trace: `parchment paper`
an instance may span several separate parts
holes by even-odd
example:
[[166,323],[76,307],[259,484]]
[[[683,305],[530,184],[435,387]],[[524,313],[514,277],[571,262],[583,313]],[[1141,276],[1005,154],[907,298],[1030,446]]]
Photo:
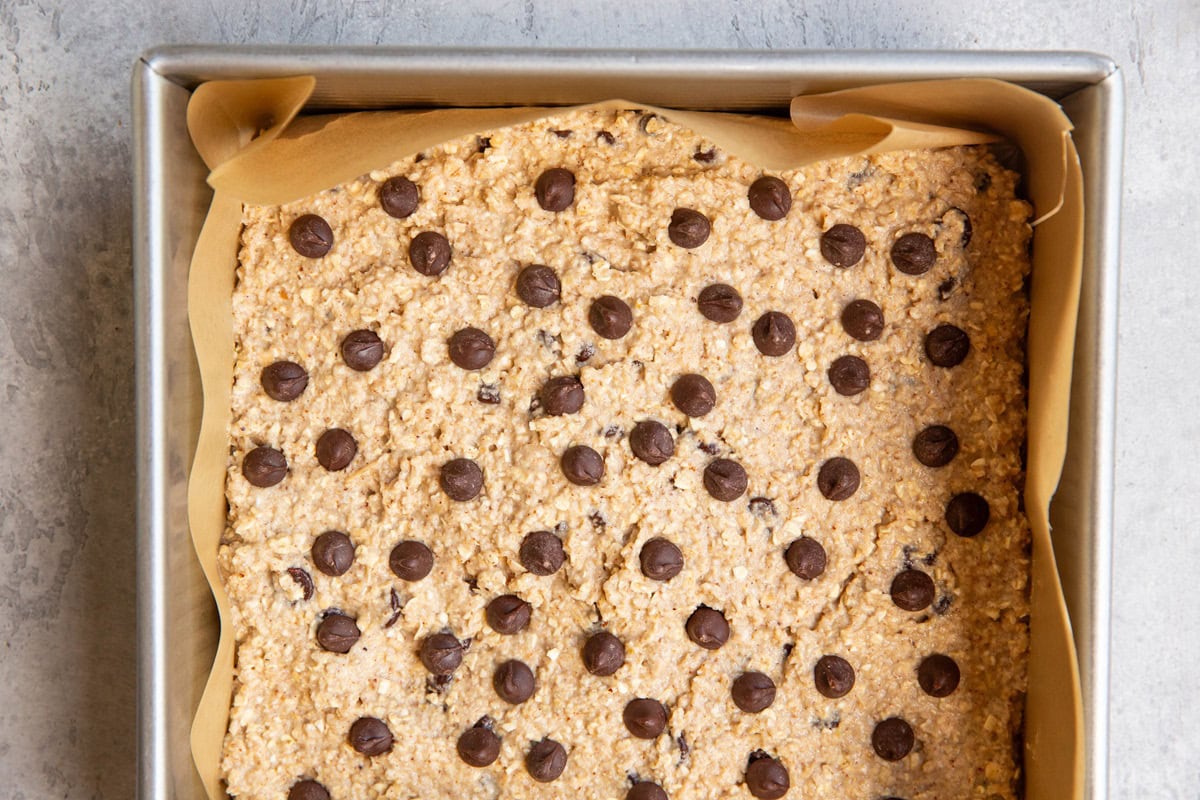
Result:
[[[1068,406],[1082,254],[1082,177],[1067,118],[1052,100],[1014,85],[992,80],[949,80],[882,85],[792,99],[791,121],[726,114],[670,111],[618,99],[598,106],[647,108],[702,134],[722,148],[768,170],[785,170],[823,159],[904,149],[983,143],[1004,135],[1020,146],[1026,159],[1026,183],[1034,209],[1032,308],[1028,336],[1029,387],[1028,450],[1025,507],[1032,528],[1031,645],[1025,724],[1026,800],[1071,800],[1081,797],[1083,784],[1082,713],[1077,659],[1050,539],[1048,508],[1065,458]],[[189,485],[189,518],[194,544],[221,614],[222,632],[210,679],[194,720],[191,737],[194,760],[211,800],[224,798],[219,762],[231,701],[234,647],[227,600],[215,563],[227,516],[224,493],[234,345],[231,305],[243,204],[279,204],[324,190],[446,140],[535,119],[563,109],[464,109],[376,112],[306,117],[296,116],[315,86],[315,78],[303,76],[285,79],[211,82],[198,87],[188,107],[188,124],[195,146],[211,170],[208,182],[216,192],[192,260],[189,284],[189,316],[203,383],[203,420]]]

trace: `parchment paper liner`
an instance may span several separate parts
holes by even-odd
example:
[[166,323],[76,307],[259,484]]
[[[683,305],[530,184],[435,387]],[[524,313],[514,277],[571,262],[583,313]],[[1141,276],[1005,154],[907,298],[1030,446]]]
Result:
[[[993,141],[998,133],[1018,143],[1027,159],[1026,183],[1035,211],[1032,305],[1028,336],[1029,387],[1028,452],[1025,505],[1033,536],[1029,681],[1025,720],[1026,800],[1072,800],[1083,796],[1082,711],[1077,659],[1050,539],[1048,505],[1059,480],[1066,450],[1067,418],[1082,255],[1082,176],[1067,117],[1052,100],[1011,84],[990,80],[966,79],[889,84],[792,99],[791,120],[657,109],[634,102],[613,99],[596,107],[647,108],[696,131],[724,149],[767,170],[780,171],[827,158]],[[188,508],[193,541],[223,619],[221,636],[210,678],[193,723],[191,738],[194,761],[211,800],[226,798],[220,777],[220,759],[232,693],[234,641],[228,625],[228,601],[217,571],[217,549],[226,524],[225,482],[234,345],[231,305],[243,204],[279,204],[329,188],[446,140],[528,121],[563,111],[541,108],[371,112],[311,117],[296,116],[316,85],[314,77],[210,82],[197,88],[188,107],[188,126],[196,147],[211,170],[208,182],[216,192],[192,259],[189,283],[189,315],[204,391],[203,419],[189,485]]]

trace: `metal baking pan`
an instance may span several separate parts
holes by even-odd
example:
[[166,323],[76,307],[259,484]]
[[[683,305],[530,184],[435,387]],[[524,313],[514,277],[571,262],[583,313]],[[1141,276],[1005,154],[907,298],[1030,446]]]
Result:
[[200,386],[186,315],[186,285],[190,256],[211,197],[205,182],[206,170],[191,145],[184,121],[189,94],[201,81],[312,74],[318,79],[310,110],[427,106],[575,104],[617,97],[670,107],[785,113],[792,95],[882,82],[955,77],[991,77],[1015,82],[1059,100],[1073,121],[1084,172],[1086,208],[1083,289],[1075,353],[1067,466],[1051,510],[1055,546],[1080,659],[1086,725],[1087,799],[1107,799],[1107,740],[1118,249],[1124,95],[1120,75],[1110,58],[1085,53],[858,51],[608,51],[351,48],[329,49],[195,46],[155,49],[138,60],[133,69],[135,156],[134,256],[136,313],[138,496],[139,797],[145,800],[204,797],[190,754],[189,728],[214,655],[218,635],[215,606],[194,554],[186,520],[186,483],[200,419]]

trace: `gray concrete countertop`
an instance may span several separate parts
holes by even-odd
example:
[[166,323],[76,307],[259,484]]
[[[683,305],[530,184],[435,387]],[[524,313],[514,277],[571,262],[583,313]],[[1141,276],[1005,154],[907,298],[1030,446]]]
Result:
[[1194,329],[1200,297],[1191,246],[1200,240],[1200,153],[1193,143],[1180,148],[1172,137],[1192,121],[1200,98],[1200,6],[1193,0],[1019,0],[1010,4],[899,0],[703,0],[622,4],[569,0],[359,0],[343,3],[314,0],[163,0],[0,0],[0,399],[0,643],[0,797],[129,798],[134,786],[134,552],[133,399],[130,240],[130,65],[142,49],[158,44],[214,42],[248,43],[790,48],[960,48],[1087,49],[1111,55],[1122,65],[1129,94],[1122,276],[1110,775],[1113,798],[1200,798],[1200,697],[1192,673],[1200,658],[1200,617],[1193,598],[1200,579],[1200,543],[1192,508],[1200,494],[1200,421],[1193,404],[1200,389],[1200,347]]

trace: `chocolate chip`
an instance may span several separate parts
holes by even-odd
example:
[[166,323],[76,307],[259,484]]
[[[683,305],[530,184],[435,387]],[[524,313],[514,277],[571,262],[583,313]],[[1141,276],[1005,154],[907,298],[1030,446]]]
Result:
[[311,549],[311,556],[316,568],[324,574],[333,577],[339,576],[347,572],[354,560],[355,554],[355,546],[348,535],[340,531],[330,530],[321,534],[315,539]]
[[784,554],[786,564],[792,573],[804,580],[814,580],[824,572],[827,564],[827,557],[823,546],[815,540],[806,536],[802,536],[791,543]]
[[411,241],[409,248],[409,259],[412,266],[419,273],[430,277],[439,275],[448,267],[452,253],[450,243],[445,236],[436,232],[426,231],[418,234]]
[[568,448],[563,454],[560,460],[560,466],[565,477],[573,484],[583,486],[591,486],[600,482],[604,475],[605,469],[603,458],[593,449],[584,445],[576,445]]
[[675,544],[664,538],[655,538],[646,542],[641,549],[639,558],[642,574],[651,579],[664,582],[668,581],[678,575],[682,569],[684,562],[682,552]]
[[606,144],[610,145],[614,144],[616,140],[614,135],[608,131],[602,130],[597,133],[597,138],[605,142]]
[[792,196],[786,184],[779,178],[772,176],[763,176],[754,181],[749,188],[748,195],[749,204],[752,209],[760,218],[770,221],[777,221],[786,216],[792,206]]
[[668,800],[668,796],[664,789],[658,784],[650,781],[639,781],[632,786],[626,795],[625,800]]
[[819,470],[817,482],[819,490],[826,499],[836,501],[842,501],[853,495],[860,486],[860,474],[856,465],[850,459],[838,456],[831,458],[824,462]]
[[483,472],[476,462],[466,458],[456,458],[443,464],[440,469],[439,484],[447,496],[456,501],[462,502],[470,500],[478,496],[483,486]]
[[676,407],[689,417],[702,417],[709,413],[715,406],[716,396],[714,387],[706,378],[698,374],[685,374],[675,381],[670,390],[671,399]]
[[740,314],[743,304],[742,296],[731,285],[717,283],[707,286],[698,295],[698,309],[705,318],[718,323],[726,323],[734,321]]
[[294,250],[301,255],[308,258],[320,258],[327,254],[332,247],[334,242],[333,233],[327,221],[318,215],[312,214],[306,214],[297,218],[289,228],[289,240]]
[[668,235],[671,241],[678,246],[690,249],[698,247],[705,243],[709,237],[711,230],[710,220],[703,214],[690,208],[676,208],[672,214],[668,229]]
[[870,385],[870,371],[866,361],[859,357],[850,355],[837,358],[831,365],[828,371],[828,376],[832,386],[838,394],[845,396],[852,396],[866,390]]
[[644,420],[635,425],[629,436],[630,446],[634,456],[644,462],[653,466],[660,465],[672,457],[675,451],[675,445],[674,440],[666,426],[659,422],[652,420]]
[[705,649],[712,650],[718,649],[728,641],[730,634],[730,626],[722,613],[707,606],[699,606],[687,620],[685,628],[690,639],[696,644]]
[[407,540],[399,543],[392,550],[389,557],[389,566],[392,572],[400,579],[409,582],[420,581],[429,575],[434,564],[434,555],[428,546],[422,542],[414,540]]
[[970,340],[968,335],[958,327],[948,324],[942,324],[930,331],[925,340],[925,353],[930,362],[937,366],[948,368],[956,366],[962,362],[968,354],[970,349]]
[[826,655],[818,660],[813,671],[814,681],[818,692],[826,698],[835,699],[842,697],[849,693],[855,684],[855,673],[853,667],[844,659],[835,655]]
[[577,353],[575,357],[576,364],[584,364],[595,355],[595,349],[593,345],[589,344],[584,344]]
[[247,453],[243,459],[242,472],[244,477],[251,485],[261,488],[271,487],[283,480],[287,473],[288,468],[285,456],[280,450],[263,445],[255,448]]
[[545,738],[532,745],[525,758],[525,765],[528,772],[533,779],[540,782],[550,782],[558,778],[565,769],[567,758],[567,753],[561,744],[549,738]]
[[876,725],[872,734],[872,746],[878,756],[888,761],[899,761],[910,753],[915,743],[914,733],[910,725],[904,719],[893,717],[884,720]]
[[379,364],[384,354],[384,344],[378,335],[370,330],[363,329],[354,331],[347,335],[341,343],[341,354],[346,365],[357,371],[369,371]]
[[698,150],[693,154],[692,158],[699,163],[708,164],[714,162],[717,156],[717,151],[715,147],[704,151]]
[[950,463],[959,452],[959,442],[957,436],[949,427],[941,425],[936,425],[925,428],[917,434],[912,443],[912,451],[916,459],[922,464],[928,467],[941,467]]
[[561,283],[555,271],[546,265],[533,264],[522,269],[517,278],[516,285],[516,290],[520,299],[529,306],[537,308],[545,308],[559,301],[561,296]]
[[260,378],[261,385],[268,396],[275,400],[283,402],[289,402],[299,397],[304,391],[307,386],[309,377],[307,371],[300,365],[290,361],[277,361],[264,368],[261,373]]
[[776,357],[784,355],[791,350],[795,342],[795,328],[790,318],[781,312],[769,311],[760,317],[752,327],[752,336],[755,344],[760,353],[767,356]]
[[495,384],[486,384],[482,384],[477,391],[476,398],[479,401],[486,404],[495,405],[500,403],[500,396],[499,387]]
[[292,785],[288,793],[287,800],[330,800],[330,795],[327,789],[317,781],[309,779],[303,779]]
[[585,399],[585,393],[581,382],[577,376],[557,376],[546,381],[538,392],[542,407],[547,414],[553,416],[577,413],[583,406]]
[[707,491],[714,499],[724,502],[730,502],[742,496],[747,489],[748,479],[745,469],[738,463],[730,459],[720,458],[709,463],[703,474],[703,483]]
[[945,519],[950,528],[958,535],[964,537],[972,537],[980,533],[986,526],[990,518],[990,506],[984,498],[975,493],[960,493],[951,498],[946,508]]
[[396,590],[393,588],[389,590],[389,606],[392,612],[383,626],[385,629],[394,626],[399,619],[402,613],[403,607],[400,597]]
[[790,777],[788,771],[780,761],[759,751],[752,755],[747,767],[745,778],[747,788],[752,795],[760,800],[777,800],[787,794],[790,788]]
[[531,573],[541,576],[547,576],[555,573],[563,564],[565,560],[565,553],[561,540],[551,532],[542,530],[529,533],[525,536],[519,549],[519,561]]
[[953,693],[958,687],[960,680],[960,671],[956,662],[950,657],[943,654],[934,654],[924,658],[918,668],[918,682],[925,693],[936,698],[943,698]]
[[883,313],[879,306],[870,300],[856,299],[848,304],[844,309],[841,318],[842,325],[847,334],[860,341],[874,341],[880,337],[885,323]]
[[485,727],[477,725],[464,731],[459,737],[457,743],[457,751],[461,759],[470,766],[478,768],[486,767],[495,762],[500,753],[501,739],[492,731]]
[[501,634],[508,635],[516,634],[526,628],[530,622],[532,607],[528,602],[513,594],[507,594],[496,597],[489,602],[485,610],[485,618],[492,629]]
[[621,299],[611,295],[605,295],[594,300],[589,309],[588,317],[590,325],[597,334],[607,339],[620,339],[628,333],[632,325],[633,318],[631,308]]
[[907,569],[898,573],[891,582],[890,593],[895,605],[904,610],[914,612],[923,610],[933,602],[935,593],[935,587],[932,578],[924,572],[914,569]]
[[934,241],[928,235],[913,232],[902,235],[893,245],[891,251],[891,259],[893,263],[900,272],[910,275],[921,275],[928,271],[933,265],[936,259],[936,249]]
[[622,642],[614,635],[606,631],[600,631],[590,636],[586,641],[582,649],[582,656],[584,665],[588,672],[594,675],[603,677],[614,674],[625,662],[625,648]]
[[629,702],[626,706],[623,713],[623,720],[626,727],[633,736],[643,739],[653,739],[660,735],[666,727],[668,717],[666,708],[657,700],[645,698],[638,698]]
[[311,576],[306,570],[296,567],[292,567],[287,570],[290,577],[301,587],[303,599],[306,601],[311,599],[314,593],[315,589]]
[[749,671],[738,676],[732,683],[732,699],[736,706],[745,713],[759,713],[772,705],[776,696],[776,685],[770,677],[761,672]]
[[851,225],[838,223],[822,234],[820,241],[820,250],[824,258],[830,263],[838,267],[847,268],[856,264],[862,259],[865,253],[866,241],[862,231]]
[[335,428],[327,430],[318,438],[315,449],[317,459],[320,465],[329,471],[339,471],[345,469],[351,462],[358,451],[357,444],[353,436],[344,429]]
[[944,302],[952,295],[958,284],[957,278],[950,276],[937,286],[939,300]]
[[419,202],[419,191],[417,185],[404,176],[394,176],[385,181],[379,189],[379,199],[382,209],[392,217],[400,219],[406,218],[415,212]]
[[575,197],[575,175],[570,171],[563,168],[553,168],[543,172],[537,179],[535,183],[535,193],[537,201],[543,209],[553,212],[562,212],[571,206]]
[[477,328],[468,327],[456,331],[450,338],[448,344],[449,357],[454,364],[465,370],[478,370],[488,365],[492,360],[495,353],[495,344],[487,333]]
[[354,619],[343,614],[331,613],[325,616],[318,625],[316,637],[321,648],[327,651],[342,654],[347,653],[360,637],[361,633]]
[[952,207],[942,216],[943,223],[947,215],[954,213],[961,217],[963,230],[961,235],[960,242],[961,247],[966,248],[969,244],[973,237],[973,227],[972,222],[968,214],[960,208],[956,207]]
[[755,516],[765,520],[774,519],[778,514],[774,501],[769,498],[763,497],[753,497],[749,502],[748,507],[751,513]]
[[389,752],[393,745],[393,737],[388,727],[382,720],[372,717],[361,717],[352,724],[349,733],[349,742],[354,749],[365,756],[376,756]]
[[505,701],[511,704],[516,705],[524,702],[530,698],[534,692],[536,683],[534,673],[527,664],[518,660],[509,660],[504,662],[496,669],[493,679],[493,686],[498,696]]
[[431,674],[439,676],[449,676],[461,665],[463,654],[463,645],[456,637],[448,633],[438,633],[425,637],[420,646],[419,655],[422,663]]
[[552,129],[551,131],[556,137],[564,139],[568,138],[572,135],[573,131],[569,129],[558,129],[556,130]]

